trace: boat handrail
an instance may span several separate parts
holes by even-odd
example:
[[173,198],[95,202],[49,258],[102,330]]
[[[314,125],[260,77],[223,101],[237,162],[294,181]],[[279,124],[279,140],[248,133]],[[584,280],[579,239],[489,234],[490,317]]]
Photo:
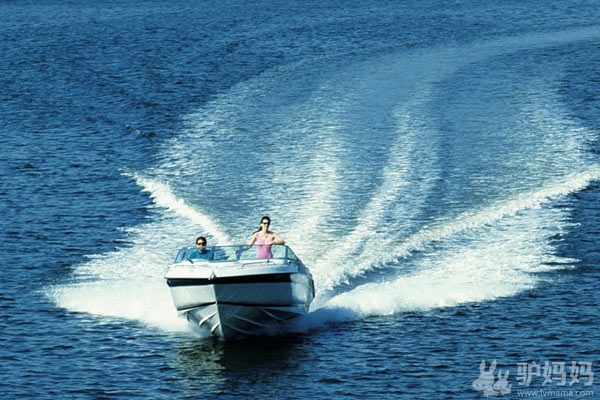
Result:
[[288,245],[279,245],[275,244],[269,245],[272,256],[267,258],[259,257],[257,251],[260,247],[265,245],[255,245],[251,246],[245,245],[240,245],[208,246],[205,253],[198,253],[195,248],[189,247],[180,249],[177,254],[174,262],[177,263],[188,260],[192,262],[198,261],[215,262],[232,262],[248,260],[264,260],[264,261],[277,259],[277,260],[300,261]]

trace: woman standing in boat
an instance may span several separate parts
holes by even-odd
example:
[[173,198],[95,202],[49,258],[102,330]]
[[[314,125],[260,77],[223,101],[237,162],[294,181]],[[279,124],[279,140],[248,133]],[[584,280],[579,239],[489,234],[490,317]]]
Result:
[[278,234],[269,230],[270,222],[270,218],[267,216],[262,217],[259,229],[254,232],[247,246],[257,245],[257,258],[266,259],[274,257],[270,247],[274,244],[283,245],[285,242]]

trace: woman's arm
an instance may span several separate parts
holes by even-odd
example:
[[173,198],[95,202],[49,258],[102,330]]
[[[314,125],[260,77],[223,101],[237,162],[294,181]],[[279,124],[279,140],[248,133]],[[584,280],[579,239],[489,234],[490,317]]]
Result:
[[251,238],[247,245],[243,248],[246,250],[252,246],[256,241],[257,239],[257,234],[259,233],[254,233]]
[[282,245],[286,243],[285,242],[284,239],[280,237],[277,233],[273,233],[273,240],[272,244]]

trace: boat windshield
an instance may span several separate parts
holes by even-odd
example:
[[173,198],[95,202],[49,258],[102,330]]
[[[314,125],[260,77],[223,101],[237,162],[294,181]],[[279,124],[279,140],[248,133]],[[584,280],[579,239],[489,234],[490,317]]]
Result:
[[209,246],[203,254],[192,248],[184,248],[179,251],[175,259],[176,263],[186,260],[203,260],[211,262],[238,261],[243,260],[272,259],[280,259],[285,260],[298,261],[298,258],[292,250],[286,245],[255,245],[251,246],[243,245],[229,245],[225,246]]

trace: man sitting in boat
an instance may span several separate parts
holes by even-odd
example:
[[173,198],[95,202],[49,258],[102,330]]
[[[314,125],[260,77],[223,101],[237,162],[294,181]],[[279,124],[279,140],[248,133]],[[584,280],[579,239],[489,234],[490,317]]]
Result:
[[209,259],[211,255],[211,252],[206,248],[207,242],[206,238],[202,236],[201,236],[196,239],[196,247],[194,251],[189,255],[188,259]]
[[269,230],[270,223],[270,219],[268,216],[264,216],[261,220],[259,229],[254,232],[247,246],[249,247],[255,244],[257,245],[257,250],[256,257],[260,259],[267,259],[274,258],[270,247],[274,244],[283,245],[285,242],[278,234]]

